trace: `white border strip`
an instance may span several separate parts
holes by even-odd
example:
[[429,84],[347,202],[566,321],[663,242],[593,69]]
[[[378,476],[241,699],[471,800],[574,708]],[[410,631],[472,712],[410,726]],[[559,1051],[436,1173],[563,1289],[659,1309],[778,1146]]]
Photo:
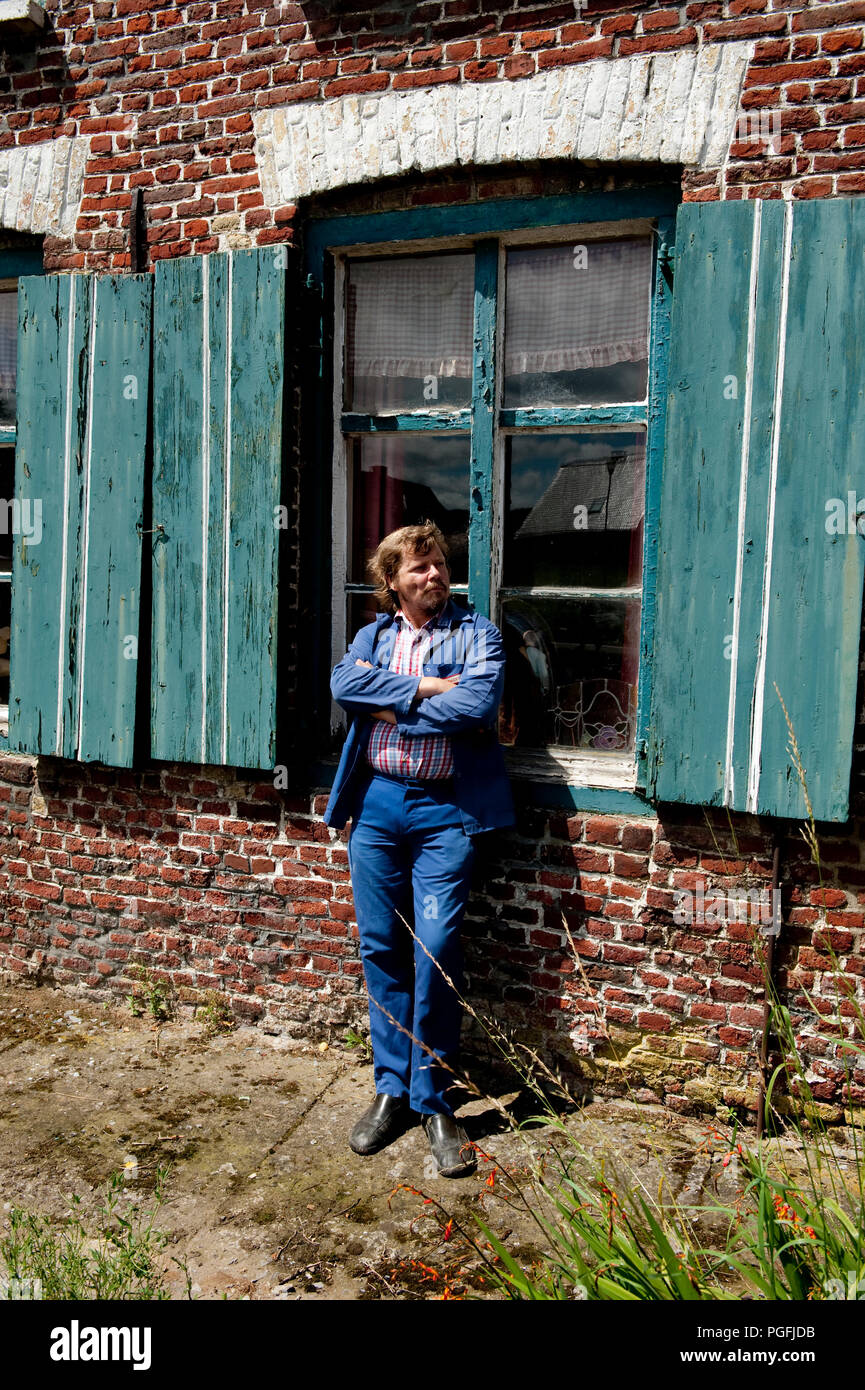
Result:
[[227,763],[228,732],[228,665],[229,595],[231,460],[231,435],[232,429],[231,386],[233,316],[233,253],[229,252],[227,258],[227,289],[225,387],[225,416],[223,450],[223,591],[222,597],[223,637],[221,687],[221,759],[223,766]]
[[[332,516],[331,530],[332,574],[333,583],[331,601],[331,665],[338,663],[345,654],[352,634],[346,631],[348,606],[345,588],[347,578],[350,534],[349,520],[352,503],[348,453],[345,436],[340,428],[344,386],[346,259],[341,252],[334,257],[333,294],[333,312],[334,316],[332,390],[333,428]],[[335,701],[331,699],[331,728],[333,733],[347,726],[347,715]]]
[[209,333],[210,296],[209,292],[210,256],[205,254],[202,258],[202,403],[202,536],[201,655],[202,691],[201,730],[201,762],[206,764],[207,668],[208,574],[209,555],[208,548],[210,477],[210,433],[209,428],[210,406],[210,356]]
[[785,205],[785,217],[778,355],[773,412],[768,517],[762,600],[761,629],[755,685],[748,785],[747,810],[755,814],[758,808],[762,750],[762,740],[769,615],[771,596],[772,564],[774,537],[776,492],[786,345],[793,219],[793,203],[788,201]]
[[753,390],[756,312],[759,271],[762,206],[761,200],[755,200],[749,296],[744,410],[737,529],[737,541],[732,642],[723,802],[724,806],[732,806],[734,795],[734,770],[733,766],[737,685],[744,554],[744,542],[749,476],[751,421]]
[[75,757],[80,756],[82,741],[86,639],[87,625],[87,591],[89,558],[91,477],[92,457],[95,355],[95,342],[97,318],[97,296],[98,276],[92,275],[91,280],[91,318],[89,330],[89,360],[87,366],[87,388],[88,396],[86,425],[84,490],[82,528],[81,597],[79,611],[78,649],[76,655],[77,677],[77,727]]
[[76,288],[78,275],[73,271],[69,277],[67,340],[67,353],[65,383],[66,396],[64,430],[63,490],[62,545],[60,595],[60,638],[58,656],[58,677],[55,751],[60,754],[62,750],[64,726],[63,710],[64,690],[64,674],[68,649],[66,611],[68,580],[69,499],[70,495],[71,439],[73,383],[73,353]]

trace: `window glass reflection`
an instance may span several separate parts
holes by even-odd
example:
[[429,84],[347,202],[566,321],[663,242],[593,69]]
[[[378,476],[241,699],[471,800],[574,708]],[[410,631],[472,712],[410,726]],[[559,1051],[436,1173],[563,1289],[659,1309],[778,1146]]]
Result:
[[546,586],[616,588],[640,584],[645,486],[645,434],[642,429],[553,435],[529,433],[512,436],[507,442],[504,583],[506,587]]
[[367,583],[366,564],[383,537],[399,527],[433,521],[443,533],[448,544],[451,583],[467,583],[468,566],[468,511],[470,446],[468,436],[410,435],[401,432],[389,436],[367,435],[349,441],[353,491],[352,506],[353,529],[349,573],[351,583]]
[[641,602],[637,599],[565,599],[509,600],[503,605],[501,628],[506,654],[506,682],[499,720],[499,735],[503,744],[531,748],[554,747],[618,754],[633,750],[636,722]]

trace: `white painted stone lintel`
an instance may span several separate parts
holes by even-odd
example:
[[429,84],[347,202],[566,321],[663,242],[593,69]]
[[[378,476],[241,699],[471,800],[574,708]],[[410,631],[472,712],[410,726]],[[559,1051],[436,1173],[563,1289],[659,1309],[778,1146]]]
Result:
[[89,136],[61,137],[36,144],[0,149],[0,227],[39,234],[70,235],[74,232],[82,194],[84,174],[90,146]]
[[353,95],[262,110],[253,115],[257,155],[265,203],[270,207],[292,204],[304,196],[401,173],[426,172],[460,166],[554,159],[680,164],[698,170],[722,167],[732,142],[743,82],[753,53],[753,42],[708,45],[695,49],[593,61],[493,83],[449,85],[365,96]]

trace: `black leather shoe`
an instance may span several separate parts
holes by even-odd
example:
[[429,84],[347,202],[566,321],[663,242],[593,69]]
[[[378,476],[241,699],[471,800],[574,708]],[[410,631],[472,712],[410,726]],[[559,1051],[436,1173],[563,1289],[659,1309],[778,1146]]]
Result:
[[476,1167],[476,1157],[465,1132],[452,1115],[434,1114],[424,1116],[423,1124],[432,1153],[438,1166],[440,1175],[446,1177],[456,1177],[470,1174]]
[[406,1127],[409,1111],[407,1098],[378,1093],[374,1102],[354,1125],[349,1138],[349,1145],[354,1152],[361,1155],[369,1155],[383,1148],[400,1136]]

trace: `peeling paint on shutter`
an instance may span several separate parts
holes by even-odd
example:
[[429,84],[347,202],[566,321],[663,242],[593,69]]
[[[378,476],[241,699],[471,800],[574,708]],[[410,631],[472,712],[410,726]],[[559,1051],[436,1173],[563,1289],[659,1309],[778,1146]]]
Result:
[[285,263],[279,248],[159,261],[155,272],[153,526],[163,528],[153,537],[152,756],[161,759],[260,768],[274,766],[276,721],[277,509],[280,501],[284,373]]
[[658,594],[649,757],[649,788],[659,800],[712,804],[768,815],[804,817],[805,799],[790,756],[788,727],[775,686],[784,699],[796,734],[816,820],[847,819],[865,553],[865,540],[850,526],[843,535],[830,533],[827,506],[861,490],[865,452],[865,350],[856,314],[865,294],[865,204],[859,199],[834,199],[807,203],[747,202],[682,206],[678,215],[669,397],[659,539]]
[[132,764],[141,576],[141,521],[147,429],[152,282],[149,276],[98,276],[75,273],[19,279],[19,312],[16,495],[38,501],[41,511],[41,537],[18,537],[13,558],[10,748],[126,767]]

